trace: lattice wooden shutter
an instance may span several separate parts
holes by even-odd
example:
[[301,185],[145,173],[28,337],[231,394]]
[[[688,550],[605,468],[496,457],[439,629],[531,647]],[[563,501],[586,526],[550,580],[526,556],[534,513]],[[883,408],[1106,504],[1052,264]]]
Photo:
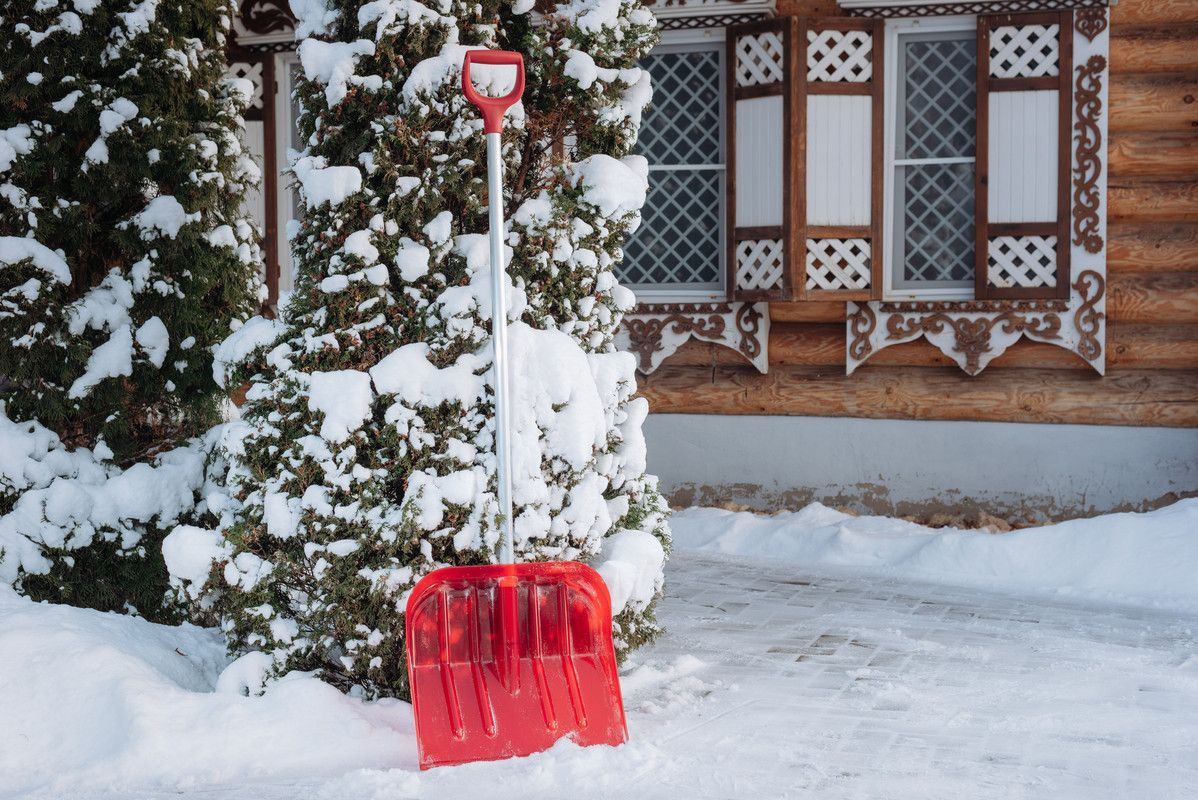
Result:
[[797,37],[799,69],[794,83],[799,120],[797,129],[799,174],[796,208],[796,238],[800,261],[799,298],[810,300],[857,300],[881,297],[883,104],[883,21],[853,18],[800,19]]
[[794,20],[782,18],[729,27],[726,39],[727,84],[732,98],[728,104],[727,181],[728,236],[727,245],[729,297],[739,300],[780,300],[792,297],[790,266],[793,262],[792,214],[789,210],[793,201],[791,160],[793,103],[789,89],[794,57]]
[[1069,210],[1072,44],[1072,12],[1058,12],[981,16],[978,21],[978,39],[976,215],[976,296],[980,299],[1068,298],[1070,281]]

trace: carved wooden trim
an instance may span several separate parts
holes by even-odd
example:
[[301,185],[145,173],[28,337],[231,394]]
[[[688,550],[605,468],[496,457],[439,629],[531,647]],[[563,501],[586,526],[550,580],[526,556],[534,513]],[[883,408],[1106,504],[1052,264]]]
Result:
[[1016,311],[1026,312],[1065,311],[1068,306],[1068,300],[1049,299],[1047,300],[983,300],[961,301],[921,301],[883,302],[878,304],[879,310],[886,313],[903,312],[928,313],[937,311],[963,313]]
[[294,28],[296,20],[290,9],[288,0],[242,0],[239,7],[241,21],[247,31],[259,35],[265,35],[287,31]]
[[709,15],[659,18],[659,30],[684,30],[714,28],[720,28],[760,21],[769,17],[764,11],[760,13],[730,14],[724,15]]
[[848,325],[850,337],[848,351],[850,358],[860,361],[866,360],[873,350],[870,338],[876,328],[877,322],[877,316],[871,304],[867,303],[861,304],[851,303],[848,318]]
[[1091,42],[1106,29],[1108,25],[1106,8],[1092,8],[1090,9],[1082,9],[1075,12],[1075,28]]
[[1105,9],[1109,4],[1109,0],[976,0],[968,2],[949,2],[917,5],[852,7],[845,10],[852,16],[881,17],[909,17],[1011,13],[1021,13],[1078,9]]
[[686,341],[693,338],[721,345],[733,349],[763,373],[768,372],[768,342],[769,326],[768,303],[726,302],[709,303],[642,304],[624,316],[618,335],[618,345],[632,352],[638,358],[638,371],[647,375],[655,370]]
[[763,322],[766,318],[766,314],[759,308],[759,304],[752,304],[746,303],[740,305],[735,314],[737,331],[741,335],[737,348],[742,355],[752,363],[766,354],[766,343],[760,338]]
[[1059,314],[1025,315],[1009,311],[993,316],[970,317],[939,312],[926,315],[892,315],[886,320],[887,338],[896,341],[905,341],[922,334],[943,332],[946,325],[952,330],[955,340],[953,350],[964,356],[963,370],[971,375],[979,374],[983,366],[980,362],[983,355],[991,352],[991,334],[996,327],[1000,327],[1003,333],[1031,334],[1041,339],[1053,340],[1059,338],[1061,323]]
[[1103,353],[1102,343],[1099,337],[1105,313],[1097,308],[1105,293],[1105,278],[1096,270],[1084,270],[1079,275],[1073,286],[1083,300],[1074,314],[1074,325],[1079,335],[1078,352],[1089,361],[1094,362],[1101,358]]
[[1104,247],[1100,219],[1101,193],[1097,184],[1102,173],[1102,135],[1100,124],[1103,109],[1101,97],[1102,79],[1108,63],[1102,55],[1091,55],[1084,64],[1078,66],[1075,84],[1075,142],[1073,186],[1073,244],[1083,246],[1088,253],[1099,254]]
[[[642,0],[643,5],[652,10],[665,27],[670,27],[668,23],[675,20],[686,19],[741,17],[764,17],[773,16],[775,9],[775,0]],[[714,23],[708,23],[688,27],[708,27]]]

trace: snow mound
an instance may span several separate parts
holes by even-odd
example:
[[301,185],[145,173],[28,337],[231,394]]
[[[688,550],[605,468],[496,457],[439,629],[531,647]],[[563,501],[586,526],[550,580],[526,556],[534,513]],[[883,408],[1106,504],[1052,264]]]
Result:
[[179,792],[202,785],[291,778],[298,774],[333,776],[366,766],[415,768],[415,748],[409,704],[388,700],[363,703],[312,677],[294,673],[271,686],[262,697],[244,696],[237,688],[254,680],[244,665],[221,679],[227,660],[224,640],[215,630],[155,625],[134,617],[31,602],[0,586],[0,698],[5,724],[0,727],[0,796],[37,791],[48,796],[74,796],[75,792],[108,792],[126,797],[152,788]]
[[933,529],[898,519],[871,516],[855,517],[814,503],[799,511],[769,516],[707,508],[690,508],[672,515],[673,543],[680,550],[704,551],[806,565],[851,566],[879,571],[885,574],[1004,589],[1042,592],[1175,610],[1198,611],[1198,499],[1189,499],[1149,513],[1119,513],[1001,534],[949,528]]

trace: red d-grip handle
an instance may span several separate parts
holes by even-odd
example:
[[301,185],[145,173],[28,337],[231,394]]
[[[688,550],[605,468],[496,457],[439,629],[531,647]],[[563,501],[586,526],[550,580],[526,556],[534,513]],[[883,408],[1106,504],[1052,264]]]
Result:
[[[463,92],[467,99],[479,109],[483,116],[485,133],[500,133],[502,126],[502,118],[507,109],[518,102],[523,92],[525,83],[523,58],[521,53],[510,51],[478,49],[466,51],[462,69],[462,80]],[[471,63],[490,65],[514,65],[518,69],[514,88],[507,95],[500,97],[490,97],[479,93],[472,84],[470,76]]]

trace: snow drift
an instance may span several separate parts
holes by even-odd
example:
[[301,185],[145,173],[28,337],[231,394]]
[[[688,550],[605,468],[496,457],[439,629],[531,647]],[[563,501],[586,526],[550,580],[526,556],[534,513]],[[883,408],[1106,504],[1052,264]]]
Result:
[[770,516],[695,507],[672,515],[675,548],[768,559],[810,566],[847,566],[871,569],[893,576],[903,576],[1003,589],[1028,590],[1176,610],[1198,611],[1198,499],[1189,499],[1149,513],[1120,513],[1001,534],[949,528],[933,529],[894,518],[846,515],[815,502],[799,511]]

